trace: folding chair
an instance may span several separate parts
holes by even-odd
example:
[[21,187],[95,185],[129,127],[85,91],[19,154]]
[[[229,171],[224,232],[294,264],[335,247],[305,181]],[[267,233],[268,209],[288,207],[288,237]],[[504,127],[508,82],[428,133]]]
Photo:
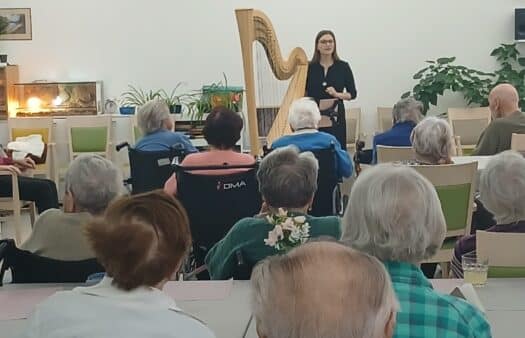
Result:
[[171,165],[174,160],[182,161],[185,155],[185,151],[181,148],[173,147],[172,149],[164,151],[140,151],[131,146],[126,142],[116,146],[116,150],[118,151],[127,146],[130,166],[130,178],[124,181],[126,184],[130,184],[132,188],[132,194],[136,194],[151,191],[157,189],[163,188],[165,183],[173,173],[173,169]]
[[3,260],[2,266],[0,270],[0,287],[6,270],[10,268],[12,276],[12,283],[74,283],[85,282],[87,277],[93,273],[104,272],[104,269],[95,258],[77,261],[62,261],[36,255],[28,251],[18,249],[12,239],[0,240],[0,260]]
[[[175,165],[175,170],[177,174],[177,196],[185,208],[189,217],[193,241],[193,256],[198,266],[203,265],[206,253],[213,245],[223,238],[233,225],[240,219],[256,215],[260,210],[262,202],[256,177],[257,163],[252,165],[193,166],[185,166]],[[198,173],[199,170],[223,170],[226,169],[245,170],[226,175],[203,175]]]

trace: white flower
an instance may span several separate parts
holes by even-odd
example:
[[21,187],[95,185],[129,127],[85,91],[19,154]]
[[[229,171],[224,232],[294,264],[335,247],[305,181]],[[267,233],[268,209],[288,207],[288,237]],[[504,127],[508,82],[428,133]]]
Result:
[[287,218],[286,221],[281,224],[281,225],[284,230],[288,230],[293,231],[296,227],[294,221],[293,222],[292,218]]
[[275,234],[278,240],[280,240],[280,239],[284,238],[283,230],[281,226],[280,225],[276,225],[273,231]]
[[306,219],[305,216],[296,216],[295,218],[294,216],[294,221],[300,224],[303,224],[304,223]]
[[282,216],[283,217],[287,216],[287,211],[282,208],[279,208],[278,211],[278,216]]
[[275,230],[274,232],[273,230],[268,233],[268,238],[264,240],[264,243],[269,246],[273,246],[272,247],[276,245],[278,239],[276,235]]

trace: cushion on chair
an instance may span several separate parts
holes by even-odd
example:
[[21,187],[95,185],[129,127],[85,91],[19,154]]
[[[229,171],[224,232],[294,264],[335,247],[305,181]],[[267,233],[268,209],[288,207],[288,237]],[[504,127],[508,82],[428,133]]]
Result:
[[107,127],[71,127],[71,139],[73,152],[105,152],[107,143]]
[[468,215],[469,205],[468,207],[469,196],[471,189],[470,184],[462,184],[458,185],[439,186],[435,188],[441,203],[447,226],[447,231],[459,230],[465,228]]

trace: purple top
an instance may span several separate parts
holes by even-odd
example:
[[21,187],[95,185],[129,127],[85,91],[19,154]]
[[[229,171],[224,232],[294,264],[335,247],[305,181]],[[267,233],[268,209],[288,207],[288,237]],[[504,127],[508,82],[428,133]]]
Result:
[[[459,278],[463,278],[463,273],[461,265],[461,259],[462,255],[472,252],[476,250],[476,235],[474,234],[472,235],[468,235],[463,237],[459,240],[457,242],[454,249],[454,256],[452,260],[452,271],[455,276]],[[519,233],[525,233],[525,219],[516,223],[508,224],[501,224],[490,227],[485,231],[492,232]]]

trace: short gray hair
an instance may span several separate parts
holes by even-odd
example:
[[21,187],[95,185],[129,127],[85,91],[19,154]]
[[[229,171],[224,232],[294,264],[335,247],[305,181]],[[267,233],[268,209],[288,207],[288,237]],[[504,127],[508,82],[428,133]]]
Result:
[[383,261],[395,261],[408,262],[416,264],[433,256],[441,246],[446,232],[446,224],[437,193],[433,185],[424,177],[412,168],[403,165],[385,164],[380,164],[364,171],[358,178],[352,188],[348,205],[342,220],[343,233],[342,240],[350,246],[368,253]]
[[480,198],[486,208],[493,214],[495,219],[498,224],[504,224],[515,223],[525,219],[525,158],[520,154],[514,151],[506,151],[494,156],[487,165],[481,174],[479,190],[480,190]]
[[398,305],[389,276],[383,264],[373,257],[335,242],[318,242],[306,243],[284,255],[267,258],[255,267],[251,276],[252,292],[252,309],[256,322],[258,332],[268,338],[286,337],[291,338],[342,337],[354,338],[363,337],[375,338],[384,337],[384,330],[391,316],[395,316],[398,309]]
[[294,146],[289,146],[275,149],[261,161],[257,176],[261,193],[264,199],[269,206],[276,208],[300,208],[306,206],[314,195],[317,189],[318,161],[311,152],[306,152],[300,153],[298,149]]
[[425,160],[431,164],[439,164],[440,160],[445,160],[450,158],[453,154],[453,146],[454,148],[452,129],[446,120],[435,117],[427,117],[416,125],[412,132],[411,137],[412,146],[416,155],[416,158]]
[[288,118],[288,121],[291,127],[294,131],[307,128],[316,129],[318,128],[319,121],[321,120],[321,115],[318,106],[314,100],[308,97],[304,97],[293,101],[290,107]]
[[409,98],[402,99],[395,104],[392,112],[394,123],[398,123],[402,122],[411,121],[416,124],[420,122],[423,118],[422,112],[424,108],[423,103],[417,100],[412,97],[407,97]]
[[138,126],[144,135],[147,135],[162,129],[164,129],[164,121],[171,118],[169,108],[165,101],[156,97],[155,99],[149,101],[142,106],[138,109],[137,118],[137,122]]
[[123,192],[123,183],[122,176],[119,170],[113,163],[99,155],[93,154],[82,154],[72,161],[65,175],[65,191],[71,193],[76,205],[82,210],[85,210],[92,214],[99,214],[103,212],[111,201]]

